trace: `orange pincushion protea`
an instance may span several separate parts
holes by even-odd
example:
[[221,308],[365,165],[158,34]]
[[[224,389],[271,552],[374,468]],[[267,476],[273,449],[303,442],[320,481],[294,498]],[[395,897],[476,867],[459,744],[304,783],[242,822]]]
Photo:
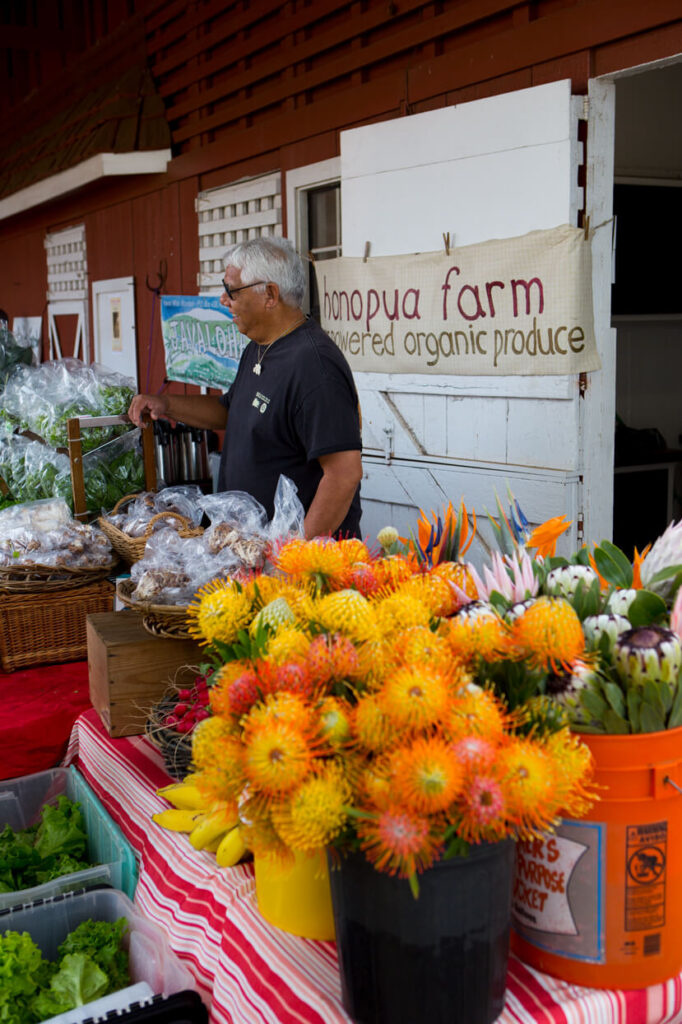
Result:
[[429,575],[436,578],[443,579],[455,586],[451,587],[452,599],[455,603],[453,611],[446,614],[451,614],[467,603],[465,599],[457,594],[456,588],[473,600],[477,598],[477,588],[466,565],[460,562],[446,561],[435,565]]
[[313,639],[309,645],[306,656],[307,663],[312,676],[319,684],[323,685],[335,680],[351,680],[358,677],[360,666],[360,662],[357,650],[351,641],[340,634],[321,634]]
[[395,664],[416,664],[429,665],[441,672],[447,672],[452,668],[453,662],[452,652],[449,645],[444,637],[440,636],[427,627],[417,626],[402,631],[393,638],[391,646],[392,659]]
[[372,557],[368,547],[363,541],[358,538],[347,538],[338,541],[338,548],[342,555],[346,565],[351,566],[357,563],[369,563]]
[[436,830],[433,818],[408,811],[395,803],[381,810],[377,815],[358,819],[357,833],[368,860],[380,871],[406,878],[431,866],[440,855],[444,846],[440,830]]
[[212,684],[209,691],[209,701],[211,709],[214,715],[231,715],[229,696],[229,688],[231,683],[245,672],[251,668],[251,663],[243,658],[222,664],[214,673],[212,679]]
[[244,731],[244,771],[247,782],[267,799],[290,792],[301,783],[311,769],[313,758],[313,748],[305,731],[291,721],[274,720],[266,725],[261,725]]
[[317,538],[307,541],[296,538],[284,543],[274,557],[274,563],[277,569],[292,580],[312,581],[319,586],[333,586],[335,580],[338,586],[342,586],[343,576],[347,563],[339,544],[327,538]]
[[429,728],[441,722],[446,714],[451,701],[451,684],[449,676],[429,666],[406,665],[395,670],[387,675],[378,693],[380,707],[396,730]]
[[390,590],[396,589],[401,583],[407,580],[419,570],[418,562],[414,556],[386,556],[373,562],[372,567],[374,575],[380,588]]
[[517,658],[525,658],[532,666],[555,671],[568,670],[571,663],[585,653],[585,639],[580,619],[569,602],[561,597],[542,596],[531,602],[524,612],[513,623],[511,629],[511,641]]
[[443,723],[445,732],[454,743],[473,734],[486,738],[490,743],[499,744],[503,739],[510,720],[501,702],[490,692],[482,689],[474,685],[458,690],[457,700],[452,702],[446,713]]
[[396,748],[390,755],[391,782],[394,795],[401,804],[419,813],[436,813],[445,810],[459,794],[464,780],[464,770],[460,762],[454,757],[451,745],[442,736],[418,736],[410,743]]
[[377,694],[368,694],[362,696],[353,710],[353,734],[359,746],[367,751],[376,752],[386,750],[394,740],[395,732],[394,726],[388,716],[384,713]]
[[560,809],[559,788],[556,768],[552,759],[540,745],[519,737],[511,737],[499,752],[497,764],[509,815],[525,833],[531,834],[546,824],[552,822]]
[[476,843],[483,839],[492,840],[504,838],[508,830],[506,815],[507,809],[504,790],[496,771],[493,767],[479,772],[472,772],[462,789],[462,794],[457,803],[458,835],[467,842]]

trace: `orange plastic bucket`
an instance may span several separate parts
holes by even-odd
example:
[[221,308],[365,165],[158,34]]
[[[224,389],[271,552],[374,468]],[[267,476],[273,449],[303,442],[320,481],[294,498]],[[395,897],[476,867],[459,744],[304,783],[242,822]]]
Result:
[[278,859],[269,857],[254,857],[256,897],[259,911],[268,922],[286,931],[306,938],[332,941],[335,936],[330,884],[325,850],[321,850],[310,854],[296,852],[294,864],[282,864]]
[[624,736],[585,735],[581,737],[593,752],[596,766],[595,781],[602,787],[601,798],[582,820],[563,820],[555,836],[518,846],[512,912],[512,948],[527,964],[572,983],[599,988],[640,988],[665,981],[682,971],[682,727],[670,731]]

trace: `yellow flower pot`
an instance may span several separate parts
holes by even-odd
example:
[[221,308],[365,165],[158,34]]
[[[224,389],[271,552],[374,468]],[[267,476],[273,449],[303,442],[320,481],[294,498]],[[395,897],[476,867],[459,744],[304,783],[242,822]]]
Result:
[[310,854],[296,853],[294,865],[283,864],[278,858],[254,857],[256,894],[259,911],[268,922],[290,933],[306,938],[334,941],[335,933],[329,879],[325,851],[321,850]]

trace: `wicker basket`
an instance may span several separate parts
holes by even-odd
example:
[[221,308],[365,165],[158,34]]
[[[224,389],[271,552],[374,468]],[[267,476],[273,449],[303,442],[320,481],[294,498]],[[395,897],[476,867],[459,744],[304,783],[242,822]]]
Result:
[[152,743],[161,751],[167,772],[174,778],[181,780],[190,772],[192,757],[192,741],[191,734],[178,732],[172,729],[163,726],[163,721],[177,703],[177,697],[165,697],[153,706],[145,724],[145,733]]
[[87,614],[113,611],[114,588],[112,584],[104,580],[89,585],[32,595],[20,594],[14,595],[0,594],[0,664],[5,672],[28,666],[86,659],[87,654],[86,619]]
[[137,585],[132,579],[124,579],[117,582],[117,596],[122,603],[141,614],[144,628],[154,636],[179,639],[189,639],[194,636],[189,630],[187,622],[187,606],[165,605],[132,601],[131,595]]
[[[158,513],[150,519],[143,535],[139,537],[131,537],[110,522],[104,517],[99,517],[98,524],[109,540],[112,546],[119,556],[129,564],[133,564],[143,557],[147,541],[152,534],[155,524],[165,518],[171,519],[182,523],[177,531],[179,536],[183,538],[201,536],[204,532],[203,527],[194,527],[187,518],[176,512],[168,510]],[[122,505],[140,496],[134,494],[125,496],[118,501],[112,510],[112,515],[119,511]]]
[[104,565],[93,567],[79,567],[36,565],[24,565],[0,566],[0,593],[11,594],[39,594],[90,586],[113,573],[118,561],[115,557],[113,560]]

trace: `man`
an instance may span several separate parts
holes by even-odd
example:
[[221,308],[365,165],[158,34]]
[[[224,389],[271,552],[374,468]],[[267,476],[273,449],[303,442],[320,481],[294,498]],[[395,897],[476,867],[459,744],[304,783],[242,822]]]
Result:
[[291,243],[284,239],[260,238],[236,244],[227,250],[222,303],[229,309],[240,332],[251,339],[241,357],[236,377],[228,392],[221,396],[137,395],[130,404],[129,417],[138,426],[145,411],[154,419],[167,418],[204,429],[226,430],[218,478],[218,490],[242,490],[254,496],[272,517],[274,492],[281,473],[294,481],[305,512],[305,537],[326,535],[359,536],[360,510],[359,485],[362,477],[359,405],[351,371],[342,353],[317,323],[306,317],[301,308],[305,287],[305,270]]

